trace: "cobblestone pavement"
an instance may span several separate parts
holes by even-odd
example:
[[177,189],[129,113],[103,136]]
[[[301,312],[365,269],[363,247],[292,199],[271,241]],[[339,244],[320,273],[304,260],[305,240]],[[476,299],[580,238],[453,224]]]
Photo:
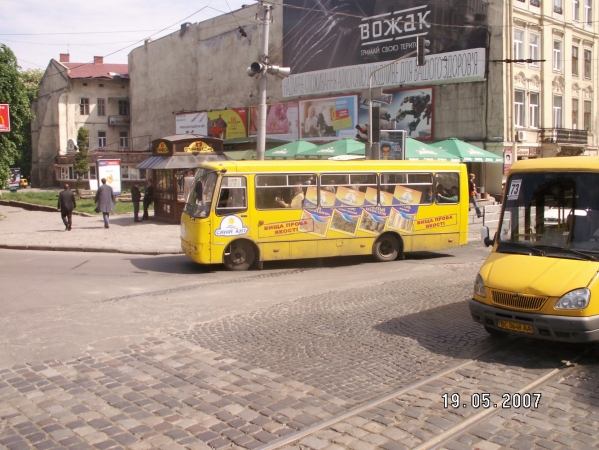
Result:
[[[503,392],[514,392],[582,349],[517,339],[493,340],[470,319],[466,303],[478,264],[448,264],[435,266],[438,273],[401,282],[391,280],[378,286],[313,296],[248,313],[233,315],[196,326],[188,332],[148,337],[134,346],[109,352],[84,353],[68,360],[35,362],[0,369],[0,447],[11,449],[29,448],[112,449],[262,447],[350,410],[364,403],[478,355],[478,359],[466,367],[292,442],[289,447],[315,450],[345,448],[356,450],[413,448],[477,412],[471,406],[475,393],[490,392],[496,402]],[[515,448],[560,448],[588,448],[599,445],[595,435],[599,424],[597,360],[592,359],[535,391],[543,393],[538,409],[501,410],[450,443],[445,448],[499,448],[507,443]],[[459,393],[467,408],[444,408],[441,395]],[[230,292],[243,292],[243,281],[232,284]]]

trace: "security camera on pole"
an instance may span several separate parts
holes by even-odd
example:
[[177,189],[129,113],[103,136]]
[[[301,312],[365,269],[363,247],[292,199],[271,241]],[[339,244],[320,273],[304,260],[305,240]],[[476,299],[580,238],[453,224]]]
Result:
[[290,75],[290,68],[268,64],[269,28],[271,17],[272,5],[265,2],[261,2],[264,8],[263,29],[263,46],[262,61],[258,62],[254,62],[247,68],[247,74],[252,77],[257,76],[260,78],[259,89],[258,124],[257,129],[257,160],[264,160],[265,154],[266,130],[266,115],[267,110],[266,99],[266,73],[279,76],[280,78],[284,78]]

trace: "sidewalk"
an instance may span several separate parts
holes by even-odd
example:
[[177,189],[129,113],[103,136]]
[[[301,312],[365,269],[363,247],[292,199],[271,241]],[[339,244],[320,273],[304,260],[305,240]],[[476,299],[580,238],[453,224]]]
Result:
[[[180,226],[160,223],[152,220],[134,223],[132,214],[118,215],[111,215],[109,229],[104,229],[102,216],[87,217],[73,214],[73,227],[71,232],[65,231],[59,212],[30,211],[17,207],[0,205],[0,229],[0,248],[19,249],[125,253],[138,254],[177,254],[182,253],[180,245]],[[471,211],[468,219],[469,227],[469,241],[480,240],[480,228],[483,222]]]
[[0,229],[0,248],[44,250],[103,252],[146,254],[181,254],[180,237],[180,226],[160,223],[152,220],[134,223],[133,214],[111,215],[109,230],[104,228],[102,216],[87,217],[73,214],[73,229],[66,232],[59,212],[30,211],[17,207],[0,205]]

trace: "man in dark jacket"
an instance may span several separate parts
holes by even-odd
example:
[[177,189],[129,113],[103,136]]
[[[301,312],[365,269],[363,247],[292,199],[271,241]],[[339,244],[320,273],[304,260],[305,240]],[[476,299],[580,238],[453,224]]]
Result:
[[102,185],[98,189],[95,197],[95,201],[98,205],[96,211],[98,212],[102,212],[103,215],[104,225],[105,228],[109,228],[109,214],[114,211],[115,196],[112,187],[106,183],[106,178],[101,178]]
[[144,210],[142,218],[142,220],[149,220],[148,209],[154,200],[153,195],[153,190],[152,181],[148,179],[147,184],[147,185],[144,192],[143,205]]
[[141,221],[138,216],[139,214],[139,206],[141,198],[141,194],[139,188],[139,183],[137,182],[136,181],[131,189],[131,195],[134,211],[134,222],[139,222]]
[[70,231],[72,227],[72,213],[76,206],[76,199],[73,191],[71,191],[68,184],[65,183],[64,190],[59,193],[57,209],[61,211],[62,220],[65,226],[65,231]]

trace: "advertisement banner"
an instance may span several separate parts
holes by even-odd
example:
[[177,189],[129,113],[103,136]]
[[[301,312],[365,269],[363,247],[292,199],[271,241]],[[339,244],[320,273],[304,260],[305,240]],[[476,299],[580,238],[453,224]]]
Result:
[[506,174],[508,173],[511,166],[513,162],[512,160],[513,156],[513,152],[511,147],[504,149],[504,155],[503,153],[504,163],[504,169],[503,173]]
[[379,160],[402,160],[406,159],[405,149],[406,147],[406,131],[391,131],[388,138],[381,138],[379,148]]
[[[430,140],[434,138],[433,129],[434,116],[433,87],[424,87],[415,89],[403,89],[384,92],[392,95],[388,103],[380,106],[386,109],[390,125],[390,129],[406,131],[408,137],[420,140]],[[367,102],[360,101],[359,124],[367,124],[369,119],[369,111]]]
[[208,136],[219,138],[225,140],[247,137],[246,127],[247,123],[247,108],[231,108],[233,109],[217,110],[208,111],[208,121],[207,128]]
[[206,110],[201,112],[197,112],[176,114],[176,134],[194,134],[204,136],[208,136],[208,119]]
[[113,190],[115,195],[121,195],[121,163],[120,159],[101,159],[97,161],[97,172],[99,180],[106,179],[106,184],[111,186]]
[[10,132],[10,122],[9,105],[7,104],[0,104],[0,132]]
[[[298,111],[298,103],[282,103],[278,104],[267,105],[266,132],[266,137],[268,138],[293,141],[298,139],[299,122]],[[248,127],[249,131],[249,136],[256,136],[258,125],[258,106],[252,106],[248,109],[250,110]]]
[[20,168],[10,168],[9,183],[9,190],[11,191],[15,191],[19,189],[21,179]]
[[300,134],[300,139],[315,141],[329,141],[342,138],[354,138],[356,134],[355,127],[357,123],[357,96],[347,96],[343,97],[336,97],[317,99],[304,101],[300,101],[299,106]]
[[[449,2],[425,0],[332,0],[325,2],[317,0],[283,0],[283,19],[283,66],[290,66],[292,75],[336,68],[391,61],[415,53],[417,36],[425,36],[429,42],[430,56],[441,55],[445,56],[453,52],[476,49],[485,49],[487,45],[487,9],[489,3],[482,0],[457,0]],[[484,67],[484,58],[481,63]]]

